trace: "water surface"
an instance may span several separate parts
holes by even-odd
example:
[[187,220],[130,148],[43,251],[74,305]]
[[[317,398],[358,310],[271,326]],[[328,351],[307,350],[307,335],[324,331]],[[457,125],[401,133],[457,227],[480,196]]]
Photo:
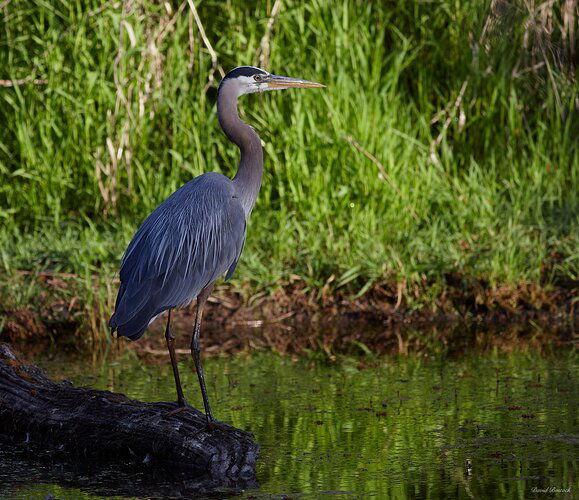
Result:
[[[283,495],[316,497],[324,494],[384,498],[428,497],[435,498],[522,498],[573,497],[579,491],[577,455],[579,442],[577,416],[579,371],[575,352],[571,348],[546,355],[531,351],[506,354],[476,353],[455,360],[444,356],[420,357],[341,358],[335,364],[312,359],[294,360],[271,353],[205,360],[209,394],[216,417],[253,433],[262,450],[257,468],[258,487],[244,493],[249,497]],[[53,377],[69,377],[76,384],[122,392],[133,398],[150,401],[175,399],[170,364],[146,365],[129,351],[120,359],[94,365],[87,361],[70,359],[44,360],[42,364]],[[10,498],[89,498],[115,493],[115,473],[99,472],[109,482],[104,490],[90,480],[90,471],[69,471],[57,480],[40,464],[23,464],[4,450],[0,470],[1,493]],[[191,404],[203,408],[196,381],[188,358],[180,363],[186,396]],[[540,493],[547,488],[570,489],[570,493]],[[35,468],[33,476],[14,472]],[[117,477],[125,485],[132,478]],[[151,496],[160,494],[151,486]],[[182,490],[175,485],[175,496]]]

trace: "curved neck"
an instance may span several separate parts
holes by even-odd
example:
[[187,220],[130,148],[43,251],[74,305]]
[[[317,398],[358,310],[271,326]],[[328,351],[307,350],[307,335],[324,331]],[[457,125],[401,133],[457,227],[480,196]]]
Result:
[[240,120],[237,110],[237,104],[238,96],[235,86],[223,85],[219,89],[217,100],[218,119],[223,131],[230,140],[239,147],[241,154],[238,170],[233,180],[236,186],[237,192],[245,212],[246,218],[248,218],[255,203],[260,188],[263,169],[263,154],[260,138],[253,128]]

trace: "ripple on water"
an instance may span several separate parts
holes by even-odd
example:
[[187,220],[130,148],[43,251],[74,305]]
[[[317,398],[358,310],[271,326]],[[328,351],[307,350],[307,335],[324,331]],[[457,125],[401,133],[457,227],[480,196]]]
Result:
[[[378,358],[362,364],[359,359],[345,358],[333,364],[298,362],[273,354],[207,359],[205,370],[214,413],[221,419],[253,432],[262,448],[258,469],[259,487],[249,490],[246,495],[292,494],[297,495],[365,495],[379,497],[466,497],[483,498],[532,496],[532,487],[573,487],[577,444],[578,366],[573,352],[566,351],[545,356],[531,352],[500,355],[476,353],[459,359],[398,357]],[[28,462],[0,449],[0,493],[13,498],[45,498],[49,493],[58,498],[90,498],[105,494],[123,494],[120,485],[137,479],[115,471],[101,471],[98,475],[72,470],[55,475],[46,464]],[[126,393],[130,397],[150,401],[175,399],[171,366],[148,366],[128,355],[114,363],[95,364],[87,374],[87,361],[69,360],[65,370],[75,383]],[[164,496],[171,492],[176,496],[186,490],[186,479],[164,481],[162,477],[141,484],[140,494]],[[202,408],[196,379],[187,358],[180,365],[188,402]],[[63,364],[46,362],[48,372],[62,375]]]

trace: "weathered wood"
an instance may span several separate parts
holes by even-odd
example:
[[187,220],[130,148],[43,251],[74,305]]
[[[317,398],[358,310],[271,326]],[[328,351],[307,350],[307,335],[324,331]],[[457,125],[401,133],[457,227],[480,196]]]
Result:
[[[27,450],[28,446],[22,443],[16,448],[11,441],[0,433],[0,499],[25,498],[29,486],[44,484],[58,485],[67,489],[78,489],[97,497],[164,498],[228,498],[260,485],[253,479],[246,480],[222,478],[214,478],[209,475],[199,476],[193,475],[187,470],[172,470],[156,467],[143,467],[136,470],[134,466],[117,462],[109,462],[72,459],[70,455],[57,452],[53,450],[39,451],[34,448]],[[67,498],[74,498],[74,493],[69,493]]]
[[200,412],[189,407],[183,411],[173,412],[177,407],[175,403],[148,403],[132,400],[121,394],[75,387],[69,382],[54,383],[37,367],[25,364],[13,353],[7,344],[0,344],[0,432],[18,447],[32,448],[94,461],[117,463],[136,468],[158,468],[187,470],[193,475],[208,476],[215,480],[251,482],[255,477],[255,464],[260,449],[250,434],[227,425],[211,431],[206,430],[205,416]]

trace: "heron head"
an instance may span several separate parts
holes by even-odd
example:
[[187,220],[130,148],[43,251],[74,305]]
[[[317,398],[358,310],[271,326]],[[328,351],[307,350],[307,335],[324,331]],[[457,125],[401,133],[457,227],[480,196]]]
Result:
[[309,81],[301,79],[275,75],[256,67],[248,66],[242,66],[234,69],[227,73],[220,84],[220,88],[226,86],[233,86],[238,96],[249,93],[262,92],[270,90],[279,90],[291,88],[320,88],[326,86],[319,83]]

